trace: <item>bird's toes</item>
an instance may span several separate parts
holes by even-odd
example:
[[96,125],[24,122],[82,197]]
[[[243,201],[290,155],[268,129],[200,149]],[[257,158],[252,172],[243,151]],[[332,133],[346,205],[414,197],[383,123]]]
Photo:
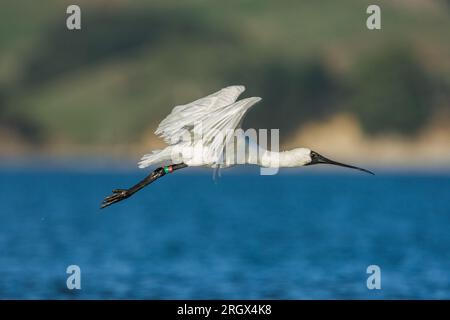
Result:
[[101,208],[104,208],[110,205],[120,201],[128,197],[128,190],[126,189],[114,189],[112,194],[104,198],[104,199],[102,202]]
[[108,200],[105,199],[102,203],[101,208],[107,207],[108,206],[114,203],[119,201],[120,199],[116,197],[115,198],[111,198]]
[[107,196],[103,201],[102,203],[105,203],[111,200],[116,197],[115,193],[114,195]]
[[125,193],[128,191],[125,189],[115,189],[112,191],[114,194],[118,194]]

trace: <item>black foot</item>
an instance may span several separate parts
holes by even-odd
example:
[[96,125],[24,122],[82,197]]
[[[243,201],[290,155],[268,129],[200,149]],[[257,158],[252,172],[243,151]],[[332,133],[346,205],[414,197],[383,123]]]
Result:
[[126,189],[116,189],[112,191],[114,193],[113,194],[105,198],[102,202],[101,209],[102,209],[115,203],[123,200],[127,198],[131,195]]

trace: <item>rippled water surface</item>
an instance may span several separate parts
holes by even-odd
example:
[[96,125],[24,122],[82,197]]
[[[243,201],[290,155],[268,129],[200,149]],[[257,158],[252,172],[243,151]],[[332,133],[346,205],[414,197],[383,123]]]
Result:
[[[113,188],[131,185],[142,178],[142,172],[118,173],[35,170],[4,170],[0,174],[0,298],[110,299],[115,298],[161,299],[172,298],[277,298],[297,299],[450,298],[450,174],[380,174],[374,177],[359,174],[321,173],[307,174],[303,171],[291,171],[274,176],[259,176],[256,170],[227,173],[215,184],[210,173],[187,170],[162,179],[125,201],[102,211],[98,209],[100,200]],[[380,266],[382,290],[368,290],[366,286],[366,267],[373,264]],[[81,268],[81,290],[69,291],[66,286],[66,267],[74,264]]]

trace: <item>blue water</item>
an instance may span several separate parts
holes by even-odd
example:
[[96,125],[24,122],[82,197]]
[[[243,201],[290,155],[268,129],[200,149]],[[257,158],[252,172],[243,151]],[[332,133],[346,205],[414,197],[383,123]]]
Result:
[[[97,208],[101,200],[112,188],[132,185],[142,178],[143,172],[119,173],[36,170],[5,170],[0,170],[0,298],[105,299],[119,298],[156,299],[212,298],[225,299],[255,298],[292,299],[367,299],[390,298],[437,299],[450,297],[450,174],[380,174],[374,177],[355,173],[318,173],[306,174],[307,170],[288,171],[276,176],[261,176],[254,170],[228,172],[215,184],[209,172],[187,170],[162,179],[123,202],[101,211]],[[366,286],[366,267],[374,264],[381,268],[381,290],[368,290]],[[81,290],[68,290],[66,286],[66,267],[77,264],[81,269]]]

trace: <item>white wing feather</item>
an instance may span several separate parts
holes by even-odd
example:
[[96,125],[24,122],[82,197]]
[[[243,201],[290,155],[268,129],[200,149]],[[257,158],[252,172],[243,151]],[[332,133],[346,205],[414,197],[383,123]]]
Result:
[[182,137],[185,130],[191,131],[195,124],[203,121],[222,108],[227,106],[233,103],[246,88],[243,86],[229,86],[219,91],[190,103],[185,105],[176,106],[166,118],[162,120],[155,132],[158,136],[162,137],[167,144],[176,144]]
[[224,149],[234,136],[234,130],[239,127],[247,111],[255,104],[262,99],[259,97],[251,97],[249,98],[243,99],[223,108],[212,114],[202,122],[203,138],[204,147],[208,148],[207,157],[211,159],[215,159],[216,163],[220,161]]
[[[194,134],[200,134],[202,138],[203,146],[206,150],[205,157],[215,163],[219,163],[225,147],[234,136],[234,130],[241,125],[243,118],[250,107],[262,99],[258,97],[254,97],[248,98],[235,102],[241,93],[245,90],[245,86],[232,86],[221,89],[217,92],[185,105],[176,106],[166,118],[161,121],[155,133],[164,139],[171,146],[183,141],[183,136],[187,131],[192,137],[194,129],[201,129],[201,131]],[[165,160],[170,156],[162,151],[158,151],[144,156],[138,166],[143,168],[151,164]]]

